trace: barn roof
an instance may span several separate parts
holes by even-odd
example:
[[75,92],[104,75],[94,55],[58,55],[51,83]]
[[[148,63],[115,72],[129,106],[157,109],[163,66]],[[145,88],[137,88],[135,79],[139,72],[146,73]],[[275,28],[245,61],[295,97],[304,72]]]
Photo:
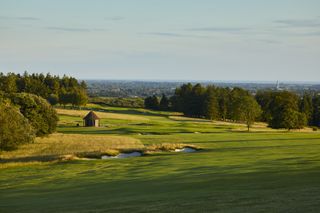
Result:
[[96,120],[101,119],[92,111],[91,111],[82,119],[88,120],[86,119],[91,119]]

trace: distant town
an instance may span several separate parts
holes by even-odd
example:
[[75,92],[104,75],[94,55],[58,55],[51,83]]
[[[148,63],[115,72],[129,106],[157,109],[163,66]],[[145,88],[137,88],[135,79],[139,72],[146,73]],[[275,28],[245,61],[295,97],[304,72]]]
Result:
[[[173,96],[175,89],[185,83],[189,83],[186,81],[141,81],[119,80],[86,80],[88,87],[88,92],[90,96],[120,97],[147,97],[153,95],[160,96],[164,94],[168,96]],[[278,81],[272,82],[224,82],[206,81],[200,83],[205,86],[209,85],[213,85],[221,87],[228,87],[232,88],[239,87],[248,90],[254,95],[258,90],[283,90],[292,91],[302,95],[303,93],[308,92],[313,94],[320,92],[320,84],[315,83],[301,82],[302,83],[296,82],[282,82]],[[199,82],[191,82],[192,83],[197,83]]]

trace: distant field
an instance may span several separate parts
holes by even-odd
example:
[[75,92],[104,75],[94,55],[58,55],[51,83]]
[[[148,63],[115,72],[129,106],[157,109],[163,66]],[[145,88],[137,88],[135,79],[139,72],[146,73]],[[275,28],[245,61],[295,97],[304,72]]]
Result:
[[[3,166],[0,170],[0,212],[160,212],[320,212],[320,132],[292,132],[271,130],[263,124],[257,124],[248,134],[245,125],[185,118],[174,113],[147,111],[138,109],[115,108],[90,105],[93,109],[102,110],[102,128],[75,127],[77,123],[82,122],[82,117],[87,111],[58,110],[60,117],[58,133],[48,138],[38,139],[35,144],[27,145],[11,153],[1,153],[0,158],[10,160],[11,166]],[[48,163],[30,162],[20,163],[32,157],[44,155],[67,154],[74,152],[124,147],[140,147],[147,144],[178,143],[193,144],[204,149],[195,153],[162,153],[137,158],[123,159],[79,161],[80,160]],[[114,113],[113,117],[107,114]]]

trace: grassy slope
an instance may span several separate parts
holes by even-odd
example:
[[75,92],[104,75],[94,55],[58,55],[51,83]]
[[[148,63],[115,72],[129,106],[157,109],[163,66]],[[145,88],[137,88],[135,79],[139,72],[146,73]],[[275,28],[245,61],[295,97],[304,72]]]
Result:
[[[214,124],[204,121],[177,121],[168,118],[169,114],[164,113],[160,116],[150,112],[141,114],[139,110],[135,114],[150,120],[136,121],[122,119],[116,119],[102,120],[107,127],[97,129],[93,128],[80,128],[72,127],[76,122],[81,121],[80,117],[72,116],[62,116],[59,131],[64,133],[117,134],[126,135],[138,139],[144,144],[163,143],[190,143],[205,148],[201,152],[190,154],[167,153],[140,158],[126,159],[61,162],[52,164],[28,165],[21,167],[9,168],[0,170],[0,212],[7,212],[18,211],[24,212],[45,211],[66,211],[73,212],[100,211],[124,212],[131,211],[195,212],[204,211],[231,212],[320,212],[320,133],[278,132],[270,132],[260,127],[255,129],[260,132],[251,133],[241,132],[246,127],[222,124]],[[122,113],[129,113],[124,109],[114,109],[106,108],[114,113],[118,110]],[[146,135],[140,135],[136,133],[149,133]],[[202,134],[195,134],[191,132],[202,132]]]

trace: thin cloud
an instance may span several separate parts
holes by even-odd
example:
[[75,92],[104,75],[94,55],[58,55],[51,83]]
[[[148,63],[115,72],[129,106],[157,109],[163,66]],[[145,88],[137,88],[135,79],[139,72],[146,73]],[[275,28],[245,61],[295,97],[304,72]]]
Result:
[[153,36],[160,37],[177,38],[190,38],[205,39],[212,38],[212,36],[197,35],[185,33],[179,33],[163,32],[148,32],[144,33],[139,33],[139,35]]
[[125,17],[119,16],[115,16],[113,17],[109,17],[105,18],[105,20],[114,21],[121,21],[125,19]]
[[263,43],[272,44],[281,44],[282,42],[276,40],[268,39],[257,39],[255,40]]
[[320,31],[316,31],[318,32],[310,32],[301,34],[301,36],[316,36],[314,37],[320,36]]
[[234,27],[206,27],[203,27],[199,28],[190,28],[186,29],[187,31],[204,32],[211,32],[228,33],[239,33],[244,32],[250,30],[250,28],[246,28],[238,27],[240,28]]
[[184,35],[175,33],[161,32],[150,32],[148,33],[141,33],[144,35],[158,36],[169,37],[185,37]]
[[316,27],[316,28],[320,27],[320,18],[316,18],[318,19],[305,19],[297,20],[299,19],[294,19],[278,20],[274,21],[274,23],[279,24],[286,27],[303,28],[312,28]]
[[68,32],[90,32],[105,31],[105,29],[95,28],[78,28],[62,27],[47,27],[46,29],[55,31]]
[[14,20],[29,21],[39,21],[40,19],[36,17],[26,16],[16,17],[4,16],[0,16],[0,20]]

